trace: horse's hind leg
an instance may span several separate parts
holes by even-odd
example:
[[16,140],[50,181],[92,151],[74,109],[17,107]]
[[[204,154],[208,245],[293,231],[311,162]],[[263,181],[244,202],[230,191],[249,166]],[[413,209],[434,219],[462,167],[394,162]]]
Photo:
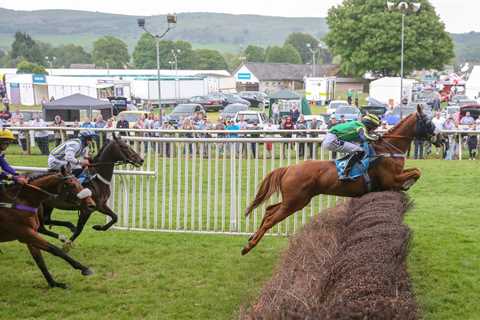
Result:
[[308,205],[312,197],[304,197],[300,203],[290,203],[284,201],[278,204],[268,207],[272,211],[267,212],[259,228],[255,234],[250,238],[248,244],[244,247],[242,251],[242,255],[247,254],[250,250],[254,248],[262,238],[268,230],[292,214]]
[[50,287],[57,287],[65,289],[67,288],[66,284],[62,283],[56,282],[51,275],[48,270],[42,255],[41,250],[35,247],[30,244],[27,245],[27,246],[32,256],[43,275],[48,283]]
[[23,242],[34,247],[48,252],[56,256],[61,258],[70,264],[74,268],[81,271],[82,275],[86,275],[85,276],[93,274],[93,273],[88,267],[84,266],[80,263],[69,256],[59,248],[50,243],[44,239],[36,232],[36,231],[32,230],[27,233],[18,237],[19,241]]
[[259,228],[256,232],[252,234],[248,240],[251,241],[256,235],[264,224],[266,219],[272,214],[273,214],[278,207],[279,205],[280,207],[281,203],[276,203],[278,204],[271,205],[266,208],[266,211],[264,216],[262,220]]

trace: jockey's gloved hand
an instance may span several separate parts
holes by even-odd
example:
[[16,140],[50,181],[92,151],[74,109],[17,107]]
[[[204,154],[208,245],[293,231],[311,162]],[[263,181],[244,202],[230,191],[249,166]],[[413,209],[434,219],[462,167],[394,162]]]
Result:
[[84,159],[80,161],[80,165],[83,167],[86,167],[90,165],[90,161],[88,159]]
[[27,184],[28,182],[28,178],[24,176],[14,176],[13,179],[16,183],[23,185]]

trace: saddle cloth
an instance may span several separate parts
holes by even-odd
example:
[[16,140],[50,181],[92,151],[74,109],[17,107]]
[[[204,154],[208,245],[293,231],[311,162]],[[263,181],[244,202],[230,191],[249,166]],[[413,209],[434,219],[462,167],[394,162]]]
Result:
[[341,159],[335,160],[336,167],[339,178],[347,178],[353,180],[359,177],[366,175],[369,168],[376,158],[375,153],[373,149],[369,144],[365,142],[362,146],[365,151],[366,151],[364,156],[361,160],[356,162],[352,167],[349,173],[348,177],[345,177],[344,173],[347,164],[352,155],[349,155]]

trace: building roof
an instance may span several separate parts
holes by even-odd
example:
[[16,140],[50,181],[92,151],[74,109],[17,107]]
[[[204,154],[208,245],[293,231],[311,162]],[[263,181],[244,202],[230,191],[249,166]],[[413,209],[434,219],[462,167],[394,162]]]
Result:
[[[294,80],[303,81],[304,77],[312,75],[312,65],[302,64],[278,63],[266,63],[248,62],[244,64],[251,72],[257,78],[261,81],[270,80]],[[315,72],[317,77],[330,76],[335,76],[339,71],[339,65],[326,64],[324,65],[315,65]]]

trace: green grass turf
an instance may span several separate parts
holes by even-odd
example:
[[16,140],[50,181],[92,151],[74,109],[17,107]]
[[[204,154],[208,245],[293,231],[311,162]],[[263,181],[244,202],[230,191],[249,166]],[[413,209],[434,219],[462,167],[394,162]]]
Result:
[[[106,233],[96,232],[87,227],[71,255],[96,270],[94,277],[86,278],[55,257],[45,254],[48,266],[58,281],[65,281],[72,286],[68,291],[46,289],[46,284],[24,246],[17,243],[0,244],[2,251],[0,269],[2,288],[0,295],[0,319],[38,318],[43,319],[69,318],[74,319],[108,318],[131,319],[229,319],[235,316],[239,306],[255,295],[271,274],[280,252],[287,245],[284,237],[267,237],[247,257],[241,257],[239,251],[246,242],[247,236],[196,235],[110,231]],[[480,313],[480,274],[479,244],[478,187],[480,167],[476,161],[449,161],[429,160],[425,161],[409,161],[408,165],[422,168],[423,176],[409,193],[416,206],[407,216],[406,221],[414,231],[408,265],[416,295],[425,319],[476,319]],[[40,156],[9,156],[11,162],[20,165],[45,166],[45,158]],[[96,214],[89,225],[105,221],[101,215]]]

